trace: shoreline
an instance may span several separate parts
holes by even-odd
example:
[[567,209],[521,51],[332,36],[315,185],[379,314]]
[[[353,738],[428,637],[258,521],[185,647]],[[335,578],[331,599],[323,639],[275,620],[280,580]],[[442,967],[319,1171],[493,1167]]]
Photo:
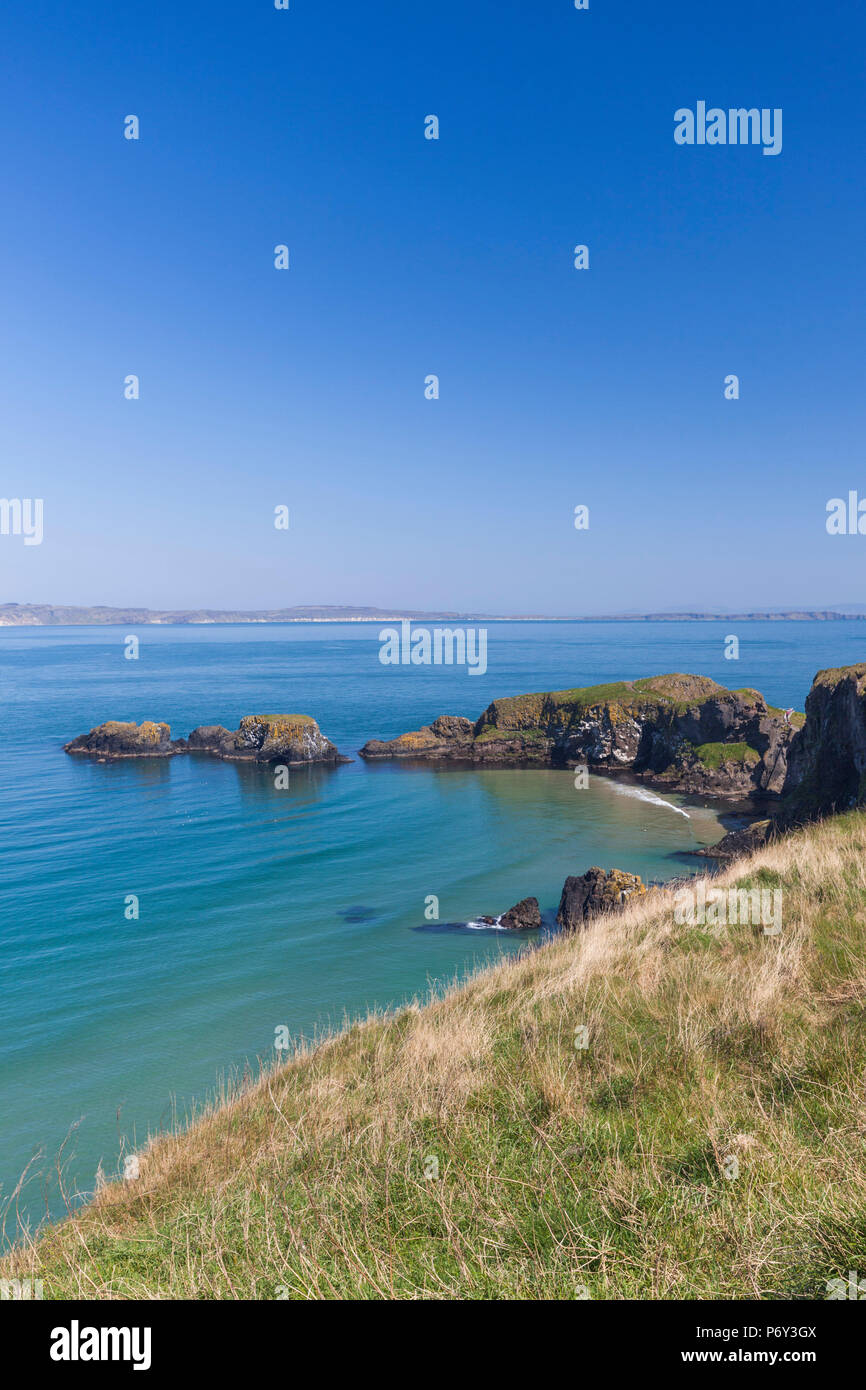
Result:
[[684,612],[680,613],[583,615],[492,615],[480,613],[382,611],[377,613],[307,616],[242,614],[229,611],[208,616],[184,617],[183,610],[160,612],[146,609],[111,609],[112,617],[94,617],[91,610],[81,609],[86,616],[47,620],[26,616],[13,619],[3,616],[0,604],[0,628],[43,628],[140,626],[189,627],[226,626],[269,626],[376,625],[407,620],[422,625],[426,623],[545,624],[607,624],[614,623],[647,624],[758,622],[766,623],[813,622],[866,622],[866,613],[845,613],[832,610],[809,610],[775,613],[766,611],[723,613]]

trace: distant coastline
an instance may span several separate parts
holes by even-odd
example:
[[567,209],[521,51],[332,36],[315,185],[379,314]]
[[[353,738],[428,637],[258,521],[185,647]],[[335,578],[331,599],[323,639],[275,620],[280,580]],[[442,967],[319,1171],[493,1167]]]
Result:
[[539,614],[492,614],[467,612],[384,609],[361,606],[297,606],[279,609],[245,610],[168,610],[98,606],[76,606],[7,603],[0,605],[0,627],[38,626],[275,624],[296,623],[381,623],[407,619],[418,622],[578,622],[595,623],[618,622],[784,622],[807,621],[838,622],[866,620],[866,612],[853,612],[842,609],[801,609],[719,613],[698,611],[558,616]]

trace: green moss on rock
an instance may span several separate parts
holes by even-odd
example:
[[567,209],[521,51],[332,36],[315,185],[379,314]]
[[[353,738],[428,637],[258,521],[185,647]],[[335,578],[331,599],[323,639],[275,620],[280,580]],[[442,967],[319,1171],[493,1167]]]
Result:
[[725,763],[740,763],[745,766],[753,766],[760,762],[761,756],[759,752],[744,742],[730,743],[712,742],[694,746],[694,753],[702,764],[708,769],[717,770]]

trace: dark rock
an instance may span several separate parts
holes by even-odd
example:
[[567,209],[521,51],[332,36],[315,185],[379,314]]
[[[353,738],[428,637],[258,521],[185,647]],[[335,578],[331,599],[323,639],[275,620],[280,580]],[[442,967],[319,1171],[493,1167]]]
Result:
[[824,670],[817,673],[807,699],[805,720],[792,745],[788,762],[782,820],[787,824],[851,807],[866,801],[866,663],[849,667]]
[[770,840],[774,832],[774,820],[765,819],[744,827],[730,831],[718,843],[693,851],[697,856],[727,860],[750,854]]
[[108,721],[90,730],[88,734],[79,736],[64,746],[66,753],[80,754],[109,758],[168,756],[186,751],[186,741],[182,739],[172,741],[169,724],[143,720],[140,725],[133,722]]
[[519,902],[501,916],[499,926],[518,930],[540,928],[542,924],[541,915],[537,898],[533,897],[528,897]]
[[568,877],[565,881],[557,914],[557,921],[565,931],[575,931],[584,928],[590,919],[600,914],[620,910],[632,895],[644,895],[648,891],[639,876],[615,869],[606,872],[598,866],[593,866],[584,875]]
[[220,725],[199,726],[190,733],[187,741],[190,751],[200,751],[218,754],[224,754],[230,751],[233,746],[235,734]]

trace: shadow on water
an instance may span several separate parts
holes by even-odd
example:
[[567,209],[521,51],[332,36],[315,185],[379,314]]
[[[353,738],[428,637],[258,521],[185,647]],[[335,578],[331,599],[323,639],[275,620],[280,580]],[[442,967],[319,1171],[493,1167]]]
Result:
[[377,920],[383,915],[380,910],[362,905],[356,905],[338,911],[336,915],[349,924],[354,924]]
[[134,787],[147,789],[167,785],[171,774],[171,764],[175,761],[174,757],[140,757],[99,759],[93,757],[75,756],[70,759],[88,783],[96,785]]
[[217,759],[207,754],[194,752],[188,755],[191,767],[199,765],[233,770],[242,800],[260,806],[288,801],[303,805],[311,804],[319,801],[339,765],[322,763],[294,765]]

